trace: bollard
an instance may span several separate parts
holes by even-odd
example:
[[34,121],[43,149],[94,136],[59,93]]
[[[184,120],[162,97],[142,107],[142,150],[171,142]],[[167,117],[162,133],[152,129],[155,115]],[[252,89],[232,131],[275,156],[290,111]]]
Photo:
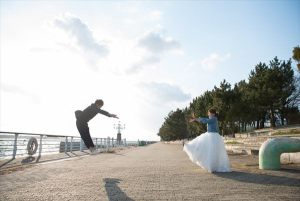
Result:
[[42,141],[43,135],[40,135],[40,143],[39,152],[39,156],[41,156],[42,150]]
[[80,150],[82,153],[83,149],[83,140],[81,138],[80,143]]
[[73,137],[71,137],[71,140],[70,151],[72,154],[73,148]]
[[66,135],[65,140],[65,154],[67,152],[67,148],[68,138]]
[[281,169],[280,156],[282,153],[299,152],[300,152],[300,139],[288,138],[284,137],[286,138],[280,138],[270,139],[264,142],[261,146],[259,150],[259,169],[264,169],[277,170]]
[[16,159],[15,158],[17,151],[17,139],[19,134],[15,134],[14,146],[12,159]]
[[114,146],[114,138],[112,138],[112,149]]
[[107,153],[109,153],[110,143],[110,137],[107,137],[106,145],[107,151]]

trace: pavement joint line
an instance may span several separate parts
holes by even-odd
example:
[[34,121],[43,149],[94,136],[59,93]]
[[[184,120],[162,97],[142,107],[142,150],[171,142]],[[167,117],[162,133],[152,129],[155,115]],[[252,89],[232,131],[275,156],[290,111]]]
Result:
[[38,163],[34,164],[36,165],[42,165],[54,163],[63,161],[72,160],[78,158],[87,157],[92,155],[83,155],[81,156],[74,157],[63,159],[59,159],[54,161],[50,161]]

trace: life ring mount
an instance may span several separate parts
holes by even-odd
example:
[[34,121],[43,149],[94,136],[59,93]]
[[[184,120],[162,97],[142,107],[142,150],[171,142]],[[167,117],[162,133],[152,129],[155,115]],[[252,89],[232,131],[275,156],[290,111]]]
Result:
[[32,138],[29,139],[27,146],[28,155],[34,155],[36,152],[38,148],[38,143],[37,139],[32,137]]

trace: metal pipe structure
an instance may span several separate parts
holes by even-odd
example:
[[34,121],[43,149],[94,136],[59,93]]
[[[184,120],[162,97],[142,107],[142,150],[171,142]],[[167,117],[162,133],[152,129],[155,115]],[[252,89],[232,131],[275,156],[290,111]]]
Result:
[[278,138],[266,140],[261,146],[259,152],[259,169],[280,170],[281,168],[280,157],[282,153],[300,152],[300,139],[282,137],[284,138]]

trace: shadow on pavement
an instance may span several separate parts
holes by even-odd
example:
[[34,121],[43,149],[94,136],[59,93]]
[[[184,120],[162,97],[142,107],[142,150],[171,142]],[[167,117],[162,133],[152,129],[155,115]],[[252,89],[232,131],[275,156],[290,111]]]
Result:
[[284,177],[283,176],[267,175],[251,173],[241,172],[232,172],[230,173],[212,173],[215,175],[219,177],[234,180],[240,182],[250,183],[268,185],[288,186],[295,186],[299,187],[300,185],[300,179]]
[[83,151],[84,152],[72,153],[64,153],[52,154],[48,154],[36,156],[20,157],[13,159],[4,159],[0,160],[0,169],[5,169],[17,167],[20,167],[24,165],[31,165],[41,163],[53,162],[75,158],[91,155],[87,152]]
[[29,163],[30,163],[36,160],[36,158],[31,156],[30,157],[24,158],[21,162],[22,164],[26,163],[24,164]]
[[105,187],[107,195],[110,201],[115,200],[119,200],[134,201],[126,195],[118,185],[122,180],[113,178],[106,178],[102,180],[106,181],[105,182]]
[[7,161],[0,165],[0,168],[6,165],[15,160],[16,159],[11,159]]

